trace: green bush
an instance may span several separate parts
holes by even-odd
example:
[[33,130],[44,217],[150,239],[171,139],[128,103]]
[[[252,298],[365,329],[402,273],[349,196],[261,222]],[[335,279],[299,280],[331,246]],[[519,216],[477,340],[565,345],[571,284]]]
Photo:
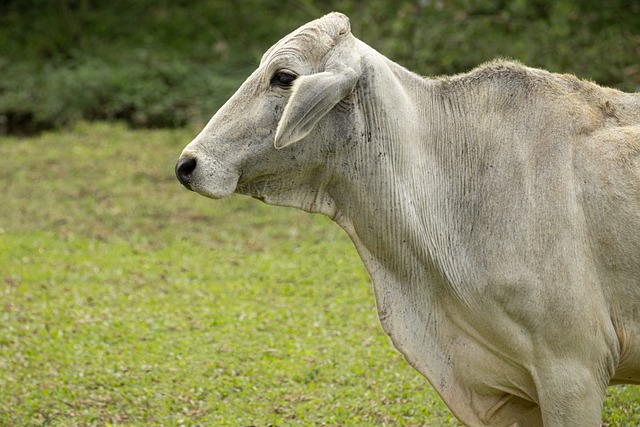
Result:
[[263,51],[281,37],[302,24],[332,10],[339,10],[350,15],[354,34],[392,59],[423,75],[457,74],[496,57],[507,57],[556,72],[567,72],[627,91],[640,91],[640,2],[558,0],[492,0],[481,2],[458,0],[373,1],[368,2],[300,0],[280,1],[239,0],[231,3],[218,0],[153,1],[149,0],[100,2],[89,0],[15,0],[0,2],[0,60],[0,133],[23,132],[67,125],[81,119],[118,119],[137,127],[173,127],[207,120],[257,64]]
[[[221,73],[208,73],[202,67],[176,60],[155,63],[142,60],[131,63],[110,63],[96,57],[85,57],[80,59],[59,64],[52,63],[39,67],[29,63],[10,64],[6,62],[0,64],[0,73],[9,84],[3,88],[0,98],[0,115],[4,115],[5,132],[27,132],[52,127],[59,127],[74,123],[79,120],[123,120],[135,127],[174,127],[196,122],[202,122],[234,91],[242,78],[226,76]],[[19,80],[21,84],[10,84]]]

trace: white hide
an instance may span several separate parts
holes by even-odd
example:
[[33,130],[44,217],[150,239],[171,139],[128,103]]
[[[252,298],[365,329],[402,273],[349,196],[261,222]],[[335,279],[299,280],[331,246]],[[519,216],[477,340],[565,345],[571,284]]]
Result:
[[[309,23],[280,41],[264,55],[262,63],[181,155],[197,162],[185,185],[206,196],[217,198],[239,192],[275,205],[291,206],[329,216],[344,228],[355,244],[373,280],[380,323],[407,361],[428,379],[460,421],[473,426],[599,426],[604,395],[607,384],[640,382],[640,94],[627,94],[577,79],[502,61],[486,64],[464,75],[425,80],[394,63],[352,36],[346,16],[334,13]],[[274,76],[283,70],[297,76],[291,86],[274,85]]]

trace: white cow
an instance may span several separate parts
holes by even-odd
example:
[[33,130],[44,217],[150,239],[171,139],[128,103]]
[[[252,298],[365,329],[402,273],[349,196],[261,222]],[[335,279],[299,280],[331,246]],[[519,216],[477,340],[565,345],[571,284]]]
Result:
[[372,278],[381,326],[409,363],[429,380],[456,417],[470,426],[599,426],[605,388],[610,384],[640,382],[640,94],[628,94],[577,79],[502,61],[486,64],[466,74],[436,79],[423,79],[384,57],[351,34],[348,17],[334,12],[299,28],[265,52],[259,67],[184,150],[175,169],[185,187],[215,199],[239,192],[275,205],[291,206],[330,217],[350,235]]

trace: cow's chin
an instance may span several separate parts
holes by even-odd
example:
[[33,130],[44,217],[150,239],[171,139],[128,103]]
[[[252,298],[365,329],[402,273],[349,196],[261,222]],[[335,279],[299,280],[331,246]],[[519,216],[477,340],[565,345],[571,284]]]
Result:
[[239,176],[233,176],[229,175],[211,182],[204,182],[196,181],[191,184],[191,189],[201,195],[213,199],[220,199],[228,196],[235,192]]

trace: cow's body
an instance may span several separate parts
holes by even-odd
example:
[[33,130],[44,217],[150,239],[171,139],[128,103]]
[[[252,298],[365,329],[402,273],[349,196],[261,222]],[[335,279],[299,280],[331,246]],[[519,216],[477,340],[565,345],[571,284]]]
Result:
[[[426,376],[457,417],[469,425],[598,426],[604,391],[609,383],[640,383],[640,97],[509,62],[493,62],[464,75],[434,80],[422,79],[387,59],[349,34],[346,17],[333,13],[306,26],[281,41],[265,54],[260,67],[184,152],[177,172],[184,184],[208,197],[221,197],[235,191],[278,205],[292,206],[332,217],[351,236],[373,280],[381,325],[408,362]],[[282,69],[295,72],[294,84],[280,86]]]

